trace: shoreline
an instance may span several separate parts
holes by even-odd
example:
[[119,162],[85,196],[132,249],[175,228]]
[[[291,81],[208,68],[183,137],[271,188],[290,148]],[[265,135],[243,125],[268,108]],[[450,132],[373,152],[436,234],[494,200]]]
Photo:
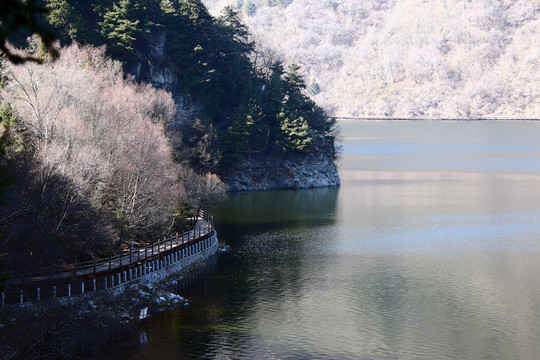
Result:
[[3,307],[0,313],[0,348],[7,358],[39,358],[44,354],[68,355],[74,358],[108,358],[115,359],[124,354],[123,350],[128,350],[139,343],[139,324],[156,313],[169,309],[179,308],[190,305],[188,300],[172,291],[173,287],[199,269],[199,267],[221,251],[217,236],[214,231],[212,245],[192,256],[158,270],[152,273],[116,287],[69,297],[17,304],[10,304]]

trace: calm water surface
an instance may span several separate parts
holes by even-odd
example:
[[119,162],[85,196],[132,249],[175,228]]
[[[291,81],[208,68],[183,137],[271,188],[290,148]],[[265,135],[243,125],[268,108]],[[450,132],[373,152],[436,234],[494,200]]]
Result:
[[328,189],[234,194],[219,215],[218,232],[220,239],[232,248],[219,255],[205,276],[183,294],[190,300],[190,307],[158,314],[142,326],[148,340],[131,357],[166,359],[540,359],[540,141],[540,122],[418,122],[342,122],[344,154],[339,168],[343,183],[341,189]]

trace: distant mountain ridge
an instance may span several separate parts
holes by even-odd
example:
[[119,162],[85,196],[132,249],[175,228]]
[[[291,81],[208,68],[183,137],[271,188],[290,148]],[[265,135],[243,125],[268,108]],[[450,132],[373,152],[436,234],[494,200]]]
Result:
[[540,118],[540,15],[540,0],[474,0],[435,0],[427,2],[422,0],[320,0],[203,0],[212,13],[218,13],[223,6],[233,4],[241,9],[245,22],[258,41],[265,43],[287,61],[301,65],[314,100],[335,116],[383,116],[420,118],[425,117],[438,118],[513,117]]

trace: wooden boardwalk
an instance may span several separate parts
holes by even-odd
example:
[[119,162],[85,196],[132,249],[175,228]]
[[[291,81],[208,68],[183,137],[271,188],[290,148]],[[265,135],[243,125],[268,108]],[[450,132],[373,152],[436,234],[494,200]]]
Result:
[[[193,229],[184,233],[143,247],[131,248],[116,256],[65,266],[43,269],[37,272],[22,275],[8,282],[10,290],[0,293],[0,305],[39,301],[67,296],[73,296],[106,289],[127,283],[145,276],[195,255],[215,245],[216,239],[213,217],[203,211],[199,211],[195,219],[195,225]],[[18,286],[23,290],[12,290]],[[72,286],[75,282],[77,286]]]

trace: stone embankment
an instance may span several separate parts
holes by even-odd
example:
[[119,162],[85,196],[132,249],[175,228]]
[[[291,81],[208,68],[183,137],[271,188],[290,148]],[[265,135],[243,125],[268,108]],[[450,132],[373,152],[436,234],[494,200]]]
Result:
[[227,184],[230,191],[252,191],[276,189],[292,189],[339,186],[340,180],[335,162],[334,150],[328,147],[332,146],[322,135],[315,137],[313,142],[314,146],[312,151],[307,154],[296,153],[279,156],[273,155],[267,155],[251,156],[221,175],[223,181]]
[[207,259],[219,249],[219,243],[216,232],[213,226],[213,217],[201,211],[198,218],[194,229],[181,235],[163,241],[135,252],[129,251],[112,259],[102,259],[91,264],[76,265],[71,269],[59,272],[46,271],[42,274],[34,274],[11,280],[0,294],[0,306],[4,307],[11,304],[23,305],[65,298],[70,298],[82,295],[89,296],[98,295],[105,292],[110,295],[116,296],[122,293],[133,284],[156,284],[168,277],[179,272],[194,263]]

